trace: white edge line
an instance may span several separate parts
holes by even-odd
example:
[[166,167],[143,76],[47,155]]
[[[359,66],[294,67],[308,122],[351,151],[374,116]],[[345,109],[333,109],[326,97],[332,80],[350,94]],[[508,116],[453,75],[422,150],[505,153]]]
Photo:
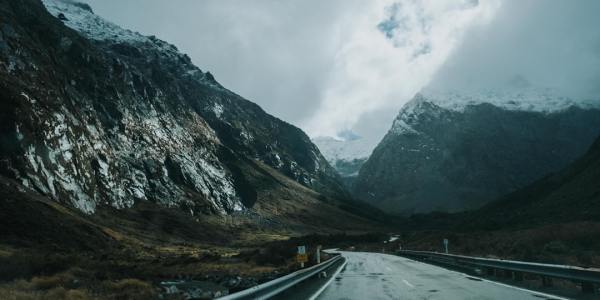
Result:
[[[549,294],[528,289],[514,286],[507,284],[490,280],[489,280],[482,278],[478,278],[480,279],[486,282],[487,282],[502,286],[531,293],[533,294],[542,296],[558,300],[569,300],[571,299],[567,298],[560,296]],[[475,276],[472,276],[468,275],[468,276],[473,277]]]
[[345,261],[344,262],[336,271],[324,285],[311,296],[308,300],[314,300],[321,295],[324,291],[331,283],[335,278],[341,271],[346,265],[348,262],[349,261],[345,258],[344,257]]
[[415,288],[415,286],[413,285],[405,279],[401,280],[408,286],[411,288]]
[[[510,288],[542,296],[546,297],[551,298],[554,300],[571,300],[568,298],[537,291],[524,288],[515,286],[508,284],[503,283],[492,280],[490,280],[476,276],[474,276],[464,273],[458,272],[453,270],[445,269],[447,270],[454,273],[458,274],[462,276],[467,276],[469,277],[478,279],[483,281],[501,286]],[[436,267],[440,268],[439,266],[431,265],[432,264],[427,264],[427,265]]]

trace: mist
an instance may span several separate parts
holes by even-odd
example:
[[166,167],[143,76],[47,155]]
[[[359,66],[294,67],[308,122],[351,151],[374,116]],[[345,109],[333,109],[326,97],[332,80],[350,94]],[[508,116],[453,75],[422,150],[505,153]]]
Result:
[[187,53],[202,70],[209,71],[226,87],[261,106],[268,112],[303,129],[311,136],[335,136],[342,132],[350,130],[371,141],[374,146],[387,131],[400,108],[424,87],[455,89],[501,88],[516,78],[534,86],[557,88],[571,97],[597,98],[600,90],[600,21],[596,16],[600,8],[599,1],[554,1],[532,0],[518,1],[480,0],[426,1],[404,0],[352,1],[311,1],[285,2],[264,0],[252,1],[228,1],[88,0],[96,13],[124,27],[158,37],[176,45],[181,51]]
[[554,89],[570,97],[598,99],[600,94],[600,21],[597,14],[600,10],[600,1],[551,1],[529,0],[527,1],[506,1],[488,26],[471,28],[461,47],[450,57],[431,82],[430,87],[441,89],[502,89],[514,83],[516,78],[522,84],[530,86]]

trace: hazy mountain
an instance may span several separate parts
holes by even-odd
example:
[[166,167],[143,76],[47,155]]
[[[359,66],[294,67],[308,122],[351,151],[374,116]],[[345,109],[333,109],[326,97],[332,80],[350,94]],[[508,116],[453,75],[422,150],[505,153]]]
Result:
[[318,147],[327,160],[336,170],[340,175],[349,188],[357,176],[359,171],[363,164],[368,158],[372,151],[374,143],[365,138],[357,135],[350,131],[345,131],[337,137],[317,137],[312,140]]
[[353,189],[358,198],[386,210],[407,214],[435,211],[459,211],[478,207],[500,196],[523,187],[551,172],[559,170],[584,153],[600,131],[600,112],[595,101],[578,101],[558,95],[554,90],[526,87],[497,91],[482,91],[465,93],[453,92],[424,91],[403,107],[390,130],[361,169]]

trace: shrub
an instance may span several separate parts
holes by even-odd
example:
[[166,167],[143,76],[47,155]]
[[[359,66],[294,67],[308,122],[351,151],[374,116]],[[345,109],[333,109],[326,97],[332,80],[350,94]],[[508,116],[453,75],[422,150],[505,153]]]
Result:
[[134,299],[132,300],[140,299],[138,300],[152,299],[157,297],[157,291],[151,284],[137,279],[125,279],[106,285],[107,293],[113,295],[115,299]]

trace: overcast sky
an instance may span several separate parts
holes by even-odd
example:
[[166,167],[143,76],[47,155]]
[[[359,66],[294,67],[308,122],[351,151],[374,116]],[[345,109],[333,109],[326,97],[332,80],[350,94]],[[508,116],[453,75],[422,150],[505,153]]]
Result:
[[152,34],[173,44],[189,55],[202,70],[209,71],[226,87],[263,107],[268,112],[302,128],[311,136],[330,135],[349,129],[376,142],[388,130],[400,107],[424,86],[459,87],[495,86],[503,84],[518,74],[534,84],[561,88],[573,95],[592,97],[600,93],[600,22],[600,0],[449,0],[445,1],[385,0],[372,1],[360,0],[248,0],[87,0],[96,13],[122,26],[148,35]]

